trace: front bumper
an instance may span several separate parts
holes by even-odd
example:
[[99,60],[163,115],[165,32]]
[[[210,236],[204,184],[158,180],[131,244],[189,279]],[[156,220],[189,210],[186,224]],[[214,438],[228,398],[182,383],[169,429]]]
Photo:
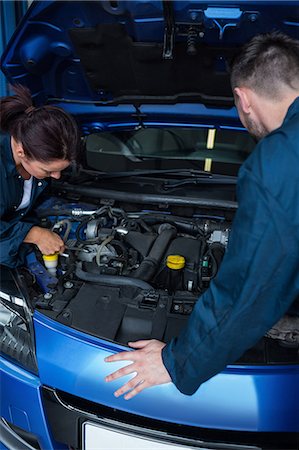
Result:
[[157,442],[175,446],[180,445],[184,448],[195,448],[213,450],[254,450],[267,449],[294,450],[298,448],[298,434],[286,432],[282,433],[248,432],[211,429],[173,424],[164,421],[147,418],[115,409],[48,387],[42,386],[38,378],[1,357],[1,413],[2,419],[0,423],[1,439],[3,445],[10,450],[20,449],[29,450],[66,450],[70,448],[82,450],[82,433],[83,425],[86,421],[118,433],[123,433]]
[[27,450],[31,449],[66,450],[69,448],[53,439],[45,413],[41,393],[41,386],[39,378],[15,365],[1,357],[0,359],[1,373],[1,381],[0,385],[1,393],[1,405],[0,440],[3,445],[10,450],[22,449]]
[[156,442],[175,446],[179,445],[183,448],[197,448],[205,450],[255,450],[268,449],[293,450],[298,449],[298,437],[295,433],[283,432],[270,433],[264,432],[247,432],[210,429],[173,424],[168,422],[147,418],[101,405],[52,388],[43,387],[43,397],[46,411],[54,435],[57,440],[68,443],[76,449],[82,448],[82,436],[83,424],[88,422],[111,431],[149,440]]
[[5,419],[1,418],[0,421],[0,432],[2,448],[0,445],[1,450],[11,449],[34,450],[40,450],[40,446],[36,438],[36,436],[21,429],[17,427],[12,426],[12,424],[8,423]]

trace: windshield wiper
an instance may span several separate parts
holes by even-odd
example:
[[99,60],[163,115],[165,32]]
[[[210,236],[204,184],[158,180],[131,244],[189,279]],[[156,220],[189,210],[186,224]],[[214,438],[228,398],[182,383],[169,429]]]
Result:
[[190,178],[186,178],[182,180],[171,181],[169,180],[164,181],[162,187],[166,190],[171,189],[185,185],[192,184],[196,185],[200,184],[204,184],[235,185],[237,182],[237,178],[232,176],[218,175],[214,175],[210,174],[210,176],[206,177],[201,175],[194,177]]
[[[118,178],[123,178],[135,176],[144,176],[157,175],[161,176],[170,175],[174,175],[178,177],[187,177],[188,180],[220,180],[221,178],[221,183],[236,184],[236,177],[229,176],[225,175],[221,175],[213,174],[197,169],[157,169],[147,170],[149,169],[117,172],[113,172],[109,173],[105,172],[98,172],[85,169],[81,171],[85,173],[91,175],[92,179],[103,180],[113,179]],[[187,181],[186,179],[181,181]]]

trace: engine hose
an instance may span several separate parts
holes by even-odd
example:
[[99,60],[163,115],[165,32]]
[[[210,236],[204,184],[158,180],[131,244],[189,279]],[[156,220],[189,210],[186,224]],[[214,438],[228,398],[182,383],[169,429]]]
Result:
[[37,216],[40,218],[51,216],[68,216],[72,217],[72,214],[70,209],[58,209],[60,210],[54,209],[47,209],[43,210],[40,210],[42,211],[37,210]]
[[145,221],[141,218],[137,220],[137,223],[147,232],[152,233],[152,227],[151,227],[145,223]]
[[192,223],[188,222],[186,222],[177,217],[168,215],[155,215],[157,216],[152,215],[150,216],[145,216],[141,219],[136,220],[139,224],[139,220],[142,220],[145,225],[150,226],[147,224],[164,223],[169,223],[187,232],[189,232],[195,234],[198,230],[198,224],[193,222]]
[[71,230],[71,225],[72,227],[70,220],[66,219],[62,219],[64,220],[59,221],[52,227],[52,231],[53,231],[61,226],[66,226],[66,229],[62,239],[63,239],[64,242],[66,242],[68,238],[69,234]]
[[152,286],[144,281],[137,279],[128,277],[111,275],[95,274],[89,273],[84,271],[79,267],[77,266],[75,273],[78,278],[84,281],[95,282],[111,285],[120,286],[130,286],[138,288],[145,290],[153,290]]
[[160,233],[156,239],[150,251],[148,256],[144,258],[139,267],[135,272],[133,276],[137,278],[145,281],[149,281],[153,278],[157,271],[159,267],[160,262],[163,257],[168,246],[170,242],[175,236],[177,233],[177,229],[170,225],[166,224],[162,227]]
[[86,243],[86,239],[82,239],[80,235],[81,232],[90,220],[90,218],[87,218],[83,220],[82,221],[78,226],[75,232],[77,241],[81,243]]
[[215,223],[208,218],[206,219],[201,219],[199,222],[198,219],[190,219],[191,223],[177,216],[149,214],[142,216],[142,220],[147,223],[151,224],[160,223],[164,223],[164,222],[173,224],[175,226],[180,228],[185,231],[190,232],[196,233],[201,232],[206,233],[205,229],[207,221],[209,221],[208,226],[208,232],[211,232],[215,230],[219,230],[223,231],[229,228],[230,224],[226,221],[219,222],[219,221],[215,222]]
[[100,261],[101,253],[104,247],[113,240],[114,237],[111,235],[112,236],[108,236],[99,246],[96,255],[96,262],[99,267],[101,265]]

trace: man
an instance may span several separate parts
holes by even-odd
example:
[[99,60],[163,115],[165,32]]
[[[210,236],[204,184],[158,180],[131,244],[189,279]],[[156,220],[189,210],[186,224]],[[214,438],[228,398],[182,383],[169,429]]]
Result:
[[246,349],[250,348],[278,321],[291,306],[299,294],[299,42],[279,33],[255,36],[235,60],[232,67],[231,80],[236,105],[242,123],[259,142],[255,150],[240,169],[237,190],[239,205],[232,227],[228,248],[217,276],[197,303],[185,329],[168,344],[153,340],[128,343],[137,351],[120,353],[106,358],[107,362],[127,360],[132,363],[105,378],[107,382],[129,374],[136,373],[132,379],[115,392],[116,397],[125,394],[124,399],[130,399],[147,387],[172,381],[182,393],[191,395],[204,382],[238,359]]

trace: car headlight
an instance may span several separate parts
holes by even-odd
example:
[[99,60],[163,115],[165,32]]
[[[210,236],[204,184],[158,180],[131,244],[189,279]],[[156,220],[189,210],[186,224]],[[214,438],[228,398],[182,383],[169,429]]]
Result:
[[32,318],[32,314],[28,307],[26,300],[17,289],[14,278],[9,270],[1,268],[0,310],[0,349],[2,356],[6,357],[24,368],[30,372],[37,373],[37,366],[35,352],[35,345]]

